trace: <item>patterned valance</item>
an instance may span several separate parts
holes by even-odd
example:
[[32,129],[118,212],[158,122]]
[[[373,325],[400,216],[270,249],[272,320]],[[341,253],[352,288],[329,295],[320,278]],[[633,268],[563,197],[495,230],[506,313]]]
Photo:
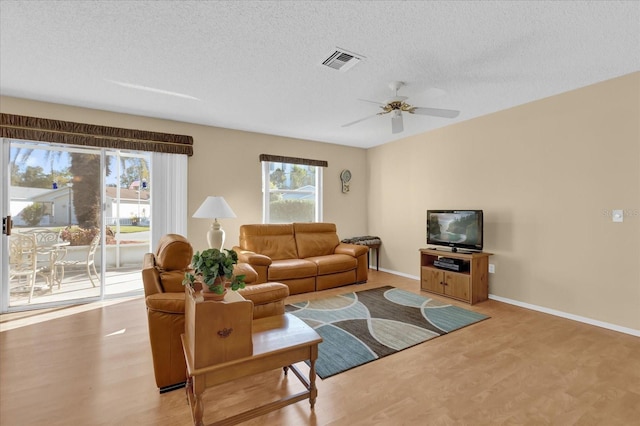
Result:
[[95,125],[25,116],[0,113],[0,137],[16,139],[108,148],[180,154],[193,155],[193,138],[189,136],[145,131]]
[[323,160],[319,160],[307,159],[292,157],[280,156],[264,154],[260,154],[260,161],[279,162],[293,164],[309,165],[313,166],[324,167],[328,167],[328,162]]

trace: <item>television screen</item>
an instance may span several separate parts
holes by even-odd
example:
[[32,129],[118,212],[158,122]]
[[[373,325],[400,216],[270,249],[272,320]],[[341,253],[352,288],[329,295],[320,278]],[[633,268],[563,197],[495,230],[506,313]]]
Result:
[[460,248],[482,251],[483,247],[483,210],[427,210],[427,244],[452,247],[453,252]]

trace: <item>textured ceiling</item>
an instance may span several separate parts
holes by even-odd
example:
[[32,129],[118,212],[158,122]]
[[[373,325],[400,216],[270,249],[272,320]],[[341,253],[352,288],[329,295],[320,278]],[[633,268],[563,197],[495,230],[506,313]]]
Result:
[[[360,147],[370,147],[640,70],[640,1],[432,1],[428,2],[394,1],[14,1],[0,1],[0,91],[3,95]],[[384,100],[394,95],[387,85],[396,79],[408,83],[400,92],[414,106],[461,110],[459,117],[452,119],[404,114],[405,132],[393,136],[390,115],[378,116],[346,128],[341,125],[377,113],[377,106],[357,99]],[[341,72],[319,65],[337,46],[367,57],[347,72]]]

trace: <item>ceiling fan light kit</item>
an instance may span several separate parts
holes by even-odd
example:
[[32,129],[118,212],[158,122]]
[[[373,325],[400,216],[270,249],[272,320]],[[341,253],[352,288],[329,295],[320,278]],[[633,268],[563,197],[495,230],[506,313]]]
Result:
[[395,92],[395,96],[383,102],[366,100],[360,99],[363,101],[377,104],[383,110],[376,114],[342,125],[342,127],[348,127],[378,115],[384,115],[389,113],[393,113],[391,117],[392,133],[395,134],[403,132],[404,128],[402,112],[413,114],[424,115],[446,118],[454,118],[458,116],[460,112],[455,110],[421,107],[417,107],[406,103],[407,97],[398,95],[398,90],[405,84],[399,80],[389,83],[389,87]]

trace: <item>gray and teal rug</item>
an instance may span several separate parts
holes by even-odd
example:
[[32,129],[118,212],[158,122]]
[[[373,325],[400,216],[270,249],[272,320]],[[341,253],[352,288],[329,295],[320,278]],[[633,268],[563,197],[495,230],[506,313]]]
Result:
[[287,312],[300,318],[316,330],[323,340],[319,347],[319,355],[316,364],[316,373],[323,379],[416,345],[423,342],[488,318],[488,316],[389,286],[315,300],[286,305]]

